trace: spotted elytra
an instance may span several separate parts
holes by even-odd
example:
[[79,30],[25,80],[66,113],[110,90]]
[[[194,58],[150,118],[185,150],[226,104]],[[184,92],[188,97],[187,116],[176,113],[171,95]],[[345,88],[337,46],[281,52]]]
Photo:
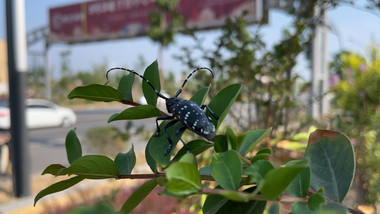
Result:
[[106,74],[107,81],[109,72],[113,70],[122,70],[127,71],[134,74],[138,76],[142,79],[154,90],[157,95],[165,100],[166,104],[167,111],[173,115],[164,116],[160,116],[156,118],[156,124],[157,130],[155,136],[159,136],[161,132],[158,122],[160,120],[172,120],[164,126],[164,133],[169,143],[169,146],[164,154],[166,155],[172,150],[173,142],[167,132],[167,128],[171,127],[179,122],[182,126],[176,130],[176,134],[179,138],[183,144],[189,154],[190,151],[187,145],[180,136],[187,129],[188,129],[200,136],[204,137],[208,140],[214,140],[216,130],[211,118],[205,114],[204,109],[207,108],[212,116],[217,120],[220,118],[206,105],[199,106],[194,102],[190,100],[185,100],[177,97],[181,94],[183,88],[190,77],[196,72],[200,70],[208,70],[211,74],[213,78],[214,76],[212,70],[206,67],[201,67],[194,70],[190,73],[184,81],[180,89],[176,93],[174,97],[169,98],[160,93],[152,84],[152,83],[143,76],[133,70],[128,69],[119,67],[115,67],[108,70]]

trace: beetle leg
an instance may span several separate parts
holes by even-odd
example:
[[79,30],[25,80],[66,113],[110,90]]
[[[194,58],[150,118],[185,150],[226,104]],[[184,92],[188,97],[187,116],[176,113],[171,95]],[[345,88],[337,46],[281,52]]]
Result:
[[176,131],[176,134],[179,138],[180,140],[183,144],[186,149],[187,153],[190,153],[190,151],[187,145],[183,140],[180,135],[183,134],[183,133],[186,129],[186,127],[184,126],[180,128]]
[[165,124],[164,128],[164,132],[169,142],[169,145],[165,153],[166,156],[170,151],[173,145],[173,141],[172,140],[168,134],[167,132],[167,128],[168,128],[174,125],[178,122],[180,121],[178,120],[173,120],[171,121],[166,124]]
[[214,113],[210,108],[209,106],[204,104],[204,105],[201,106],[201,109],[204,110],[204,108],[207,108],[212,116],[217,120],[219,119],[219,116]]
[[158,124],[158,120],[170,120],[174,118],[174,116],[158,116],[156,119],[156,128],[157,126],[156,132],[154,136],[157,136],[155,137],[159,136],[159,135],[161,131]]

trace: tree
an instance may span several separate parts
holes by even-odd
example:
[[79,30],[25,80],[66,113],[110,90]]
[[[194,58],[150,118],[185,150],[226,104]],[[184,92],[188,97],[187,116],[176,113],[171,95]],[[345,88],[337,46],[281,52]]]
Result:
[[377,164],[380,160],[380,147],[378,144],[380,137],[378,133],[380,126],[380,99],[379,95],[380,87],[380,50],[373,44],[369,50],[367,56],[363,56],[357,53],[342,51],[335,56],[335,63],[332,63],[333,72],[332,77],[332,91],[335,97],[335,106],[336,110],[334,120],[334,128],[344,131],[355,139],[355,147],[358,160],[358,175],[355,183],[359,191],[358,199],[365,199],[372,204],[380,203],[380,196],[378,190],[380,187],[380,178],[379,180],[380,171]]

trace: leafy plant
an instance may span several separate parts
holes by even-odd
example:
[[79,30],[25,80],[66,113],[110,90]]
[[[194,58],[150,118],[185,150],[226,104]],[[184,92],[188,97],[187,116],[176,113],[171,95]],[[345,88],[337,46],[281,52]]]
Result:
[[[267,148],[256,150],[257,144],[270,133],[272,129],[262,130],[252,130],[242,134],[235,134],[232,129],[220,130],[220,125],[240,92],[242,84],[231,84],[220,91],[211,99],[209,107],[220,117],[218,121],[213,121],[219,132],[213,143],[200,138],[188,142],[190,153],[186,153],[186,149],[182,148],[177,152],[172,151],[165,155],[168,144],[166,137],[162,135],[158,137],[152,135],[145,149],[145,158],[152,172],[151,174],[133,174],[136,159],[133,147],[128,153],[119,153],[114,160],[102,155],[88,155],[82,156],[80,143],[75,134],[75,130],[70,131],[66,143],[66,148],[70,165],[67,167],[60,164],[53,164],[47,167],[42,174],[50,174],[56,176],[72,176],[68,179],[58,182],[41,191],[35,198],[35,203],[45,196],[71,187],[85,179],[149,179],[136,190],[125,202],[121,209],[121,213],[129,213],[154,189],[158,186],[166,188],[159,194],[180,198],[188,197],[194,195],[207,195],[202,208],[203,213],[222,213],[229,211],[233,213],[263,213],[268,201],[293,204],[292,212],[296,214],[317,212],[346,213],[348,209],[340,204],[349,190],[355,171],[354,153],[349,139],[344,135],[338,132],[323,130],[318,130],[310,135],[304,158],[300,160],[291,161],[280,167],[266,159],[271,155],[271,150]],[[122,77],[119,85],[124,85],[121,90],[103,85],[90,85],[76,88],[67,96],[71,99],[78,98],[96,101],[107,102],[115,101],[134,106],[118,114],[112,115],[108,121],[112,121],[116,118],[123,120],[149,118],[165,114],[151,105],[141,105],[125,98],[130,97],[132,85]],[[146,76],[151,82],[160,83],[159,79],[154,80],[149,78],[159,78],[157,62],[153,62],[145,71]],[[203,103],[207,96],[210,87],[206,87],[199,90],[191,99],[199,105]],[[197,156],[207,150],[214,150],[206,166],[199,168]],[[175,143],[179,142],[175,132],[178,127],[168,127],[168,134]],[[146,95],[150,93],[148,89],[143,90],[148,103],[155,103],[156,97]],[[277,205],[270,208],[274,210],[279,210]],[[161,127],[166,123],[162,122]]]
[[332,63],[333,72],[331,82],[333,85],[332,90],[335,102],[336,111],[333,125],[337,128],[343,130],[355,139],[354,144],[358,162],[358,171],[360,176],[356,177],[356,183],[360,200],[368,203],[375,204],[380,202],[380,196],[379,192],[380,184],[380,171],[378,165],[380,158],[380,148],[379,144],[380,136],[378,132],[380,125],[380,98],[379,94],[380,88],[380,49],[373,44],[367,52],[367,57],[357,53],[348,52],[344,51],[336,55],[335,63]]

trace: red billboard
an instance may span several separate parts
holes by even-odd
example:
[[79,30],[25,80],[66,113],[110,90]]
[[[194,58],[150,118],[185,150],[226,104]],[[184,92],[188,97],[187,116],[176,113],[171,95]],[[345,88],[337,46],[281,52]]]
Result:
[[[99,0],[53,8],[49,9],[49,26],[50,30],[49,43],[61,42],[68,43],[90,42],[91,41],[133,37],[146,35],[148,29],[150,25],[149,13],[157,9],[155,4],[155,0]],[[262,21],[264,16],[263,0],[180,0],[177,6],[176,10],[186,17],[188,26],[192,27],[196,26],[200,29],[205,29],[216,28],[223,24],[226,18],[240,15],[243,11],[247,12],[247,21],[251,23]]]

